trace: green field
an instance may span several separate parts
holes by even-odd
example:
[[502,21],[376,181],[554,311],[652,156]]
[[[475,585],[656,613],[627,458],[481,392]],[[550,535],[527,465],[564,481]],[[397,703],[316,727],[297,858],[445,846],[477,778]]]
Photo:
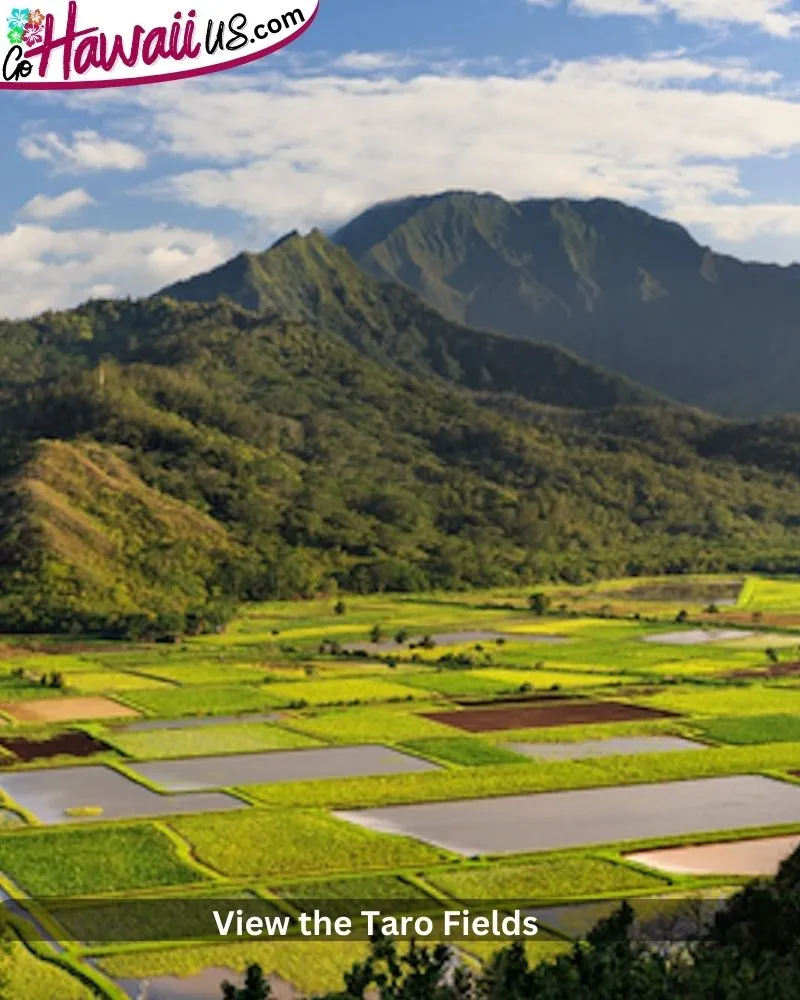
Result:
[[206,876],[179,857],[176,847],[166,835],[152,826],[143,824],[134,826],[95,826],[88,828],[28,831],[0,837],[0,869],[35,897],[66,897],[165,886],[186,885],[203,881]]
[[545,859],[537,862],[517,863],[512,864],[499,862],[490,866],[477,865],[466,868],[439,872],[428,876],[429,883],[452,898],[466,902],[481,900],[516,900],[520,901],[577,897],[587,895],[651,889],[654,893],[665,886],[664,880],[611,861],[589,857],[576,856]]
[[706,736],[724,743],[745,745],[784,742],[800,743],[800,717],[793,715],[763,715],[765,716],[722,717],[717,719],[705,720],[698,724],[698,729]]
[[[181,719],[187,726],[126,731],[124,720],[81,719],[78,726],[132,760],[163,760],[333,746],[383,745],[438,764],[435,771],[254,784],[234,790],[248,807],[235,811],[123,821],[94,818],[83,826],[36,826],[0,827],[0,869],[15,890],[41,897],[87,896],[86,904],[58,917],[78,938],[69,945],[70,962],[98,953],[103,970],[122,976],[190,975],[212,966],[240,969],[252,959],[306,991],[331,989],[364,948],[363,943],[291,941],[166,946],[175,925],[192,913],[192,896],[213,893],[232,900],[260,894],[266,911],[293,911],[325,899],[335,914],[355,915],[377,900],[396,911],[493,900],[592,901],[607,908],[609,899],[720,885],[721,879],[659,875],[623,861],[624,844],[608,844],[535,855],[464,859],[410,838],[371,831],[332,815],[335,810],[421,803],[756,773],[791,782],[800,765],[800,684],[788,668],[770,679],[767,667],[790,662],[800,644],[800,633],[767,620],[768,614],[800,613],[800,582],[748,577],[738,605],[718,614],[746,614],[740,625],[757,633],[753,639],[674,645],[644,641],[653,635],[709,627],[708,621],[675,621],[680,609],[704,616],[713,594],[735,594],[735,581],[705,577],[674,581],[640,579],[579,586],[545,585],[555,609],[542,617],[527,609],[527,591],[517,588],[461,594],[348,596],[345,614],[335,614],[333,600],[252,604],[222,633],[188,638],[176,645],[83,643],[79,654],[44,636],[30,649],[14,646],[0,666],[0,693],[15,702],[62,699],[63,692],[38,682],[41,675],[64,674],[70,697],[113,694],[147,718]],[[536,698],[616,701],[676,713],[645,720],[468,732],[426,717],[431,712],[467,710],[473,703],[510,710]],[[649,734],[676,734],[707,743],[697,749],[568,760],[533,760],[506,747],[513,742],[577,742]],[[17,947],[13,985],[26,1000],[32,975],[65,1000],[84,1000],[88,989],[61,967],[42,963]],[[49,739],[70,733],[70,718],[4,725],[4,735]],[[487,631],[521,636],[519,640],[454,642],[410,648],[409,637]],[[139,900],[149,895],[164,903],[148,932],[138,929]],[[368,643],[376,625],[391,648],[346,655],[347,643]],[[496,947],[479,940],[465,944],[462,952],[484,960]],[[81,763],[63,755],[24,766],[47,767]],[[537,961],[557,953],[564,942],[537,945]],[[536,634],[563,638],[561,643],[525,641]],[[94,895],[106,901],[101,909],[88,903]],[[247,715],[270,712],[268,723]],[[6,754],[5,767],[23,767]],[[658,841],[673,844],[709,836]],[[764,625],[750,615],[763,609]]]
[[294,732],[266,723],[244,723],[237,725],[206,726],[173,730],[152,730],[124,733],[107,733],[102,737],[123,753],[131,757],[142,759],[170,758],[255,752],[266,750],[300,748],[321,745],[319,741],[300,733]]
[[406,741],[402,746],[412,752],[438,760],[465,766],[475,766],[508,763],[529,763],[529,758],[501,747],[495,746],[477,738],[461,737],[410,740]]
[[0,973],[4,978],[4,995],[11,1000],[23,1000],[28,997],[45,998],[53,997],[59,1000],[93,1000],[97,995],[90,987],[82,983],[66,969],[50,961],[44,961],[36,956],[20,941],[12,941],[9,954],[0,959]]
[[321,811],[299,810],[290,815],[252,811],[176,818],[169,824],[190,846],[194,857],[226,877],[265,879],[269,877],[393,868],[434,863],[447,855],[443,852],[404,838],[374,833],[332,817]]
[[238,687],[192,686],[187,689],[176,687],[154,690],[137,690],[126,694],[126,701],[135,707],[155,715],[167,717],[190,715],[221,715],[229,713],[244,713],[250,711],[260,711],[273,707],[277,702],[269,696],[268,687],[255,687],[248,684]]

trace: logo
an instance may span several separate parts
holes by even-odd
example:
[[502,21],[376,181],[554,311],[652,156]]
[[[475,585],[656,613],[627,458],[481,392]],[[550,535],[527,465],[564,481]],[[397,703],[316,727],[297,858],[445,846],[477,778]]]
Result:
[[288,45],[307,30],[316,16],[320,0],[203,0],[179,10],[175,0],[147,0],[109,4],[102,0],[48,0],[46,8],[11,7],[6,17],[5,39],[0,34],[0,89],[65,89],[127,86],[170,81],[221,71],[255,61]]

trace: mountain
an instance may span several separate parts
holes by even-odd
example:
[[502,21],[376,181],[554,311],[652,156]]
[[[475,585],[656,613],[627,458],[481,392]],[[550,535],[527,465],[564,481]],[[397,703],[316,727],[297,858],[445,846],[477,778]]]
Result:
[[[344,251],[316,235],[288,238],[265,254],[248,256],[162,295],[140,300],[104,300],[18,322],[0,322],[0,627],[102,629],[131,635],[152,628],[213,627],[232,600],[316,595],[337,590],[375,591],[488,586],[647,572],[800,568],[800,420],[782,420],[780,446],[760,448],[772,425],[737,423],[674,405],[558,349],[462,327],[439,316],[406,289],[383,285],[364,275]],[[248,293],[251,308],[234,301]]]
[[402,282],[452,321],[497,330],[518,338],[551,341],[679,401],[730,416],[751,417],[800,411],[800,267],[741,262],[700,245],[679,225],[611,200],[539,199],[511,202],[490,194],[451,192],[375,206],[341,229],[334,238],[375,278]]
[[162,295],[189,302],[213,302],[221,295],[250,310],[316,325],[327,332],[335,331],[360,352],[381,365],[415,375],[439,377],[467,388],[495,392],[510,392],[537,402],[586,408],[659,402],[657,395],[623,377],[597,367],[560,348],[473,329],[449,321],[401,285],[377,281],[366,274],[343,248],[336,246],[317,230],[304,237],[291,233],[263,254],[244,253],[214,270],[163,289]]

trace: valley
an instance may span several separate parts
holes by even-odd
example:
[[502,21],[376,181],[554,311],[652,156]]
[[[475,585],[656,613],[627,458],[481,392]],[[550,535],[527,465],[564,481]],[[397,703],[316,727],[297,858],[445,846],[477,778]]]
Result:
[[[16,923],[35,963],[40,955],[65,983],[63,996],[131,1000],[146,980],[214,999],[222,979],[256,960],[286,997],[335,988],[366,942],[302,938],[220,940],[212,915],[237,909],[273,921],[318,908],[333,918],[375,909],[392,916],[523,906],[539,918],[540,933],[525,946],[534,962],[558,954],[615,900],[714,898],[774,869],[800,839],[800,693],[794,673],[771,673],[800,659],[799,582],[753,574],[622,579],[541,587],[548,608],[520,587],[251,603],[224,630],[171,643],[7,634],[2,645],[0,887],[19,907]],[[34,671],[63,676],[63,687],[43,695],[25,679]],[[466,935],[456,946],[467,964],[482,961],[487,943]],[[709,596],[736,593],[733,603],[712,609]]]

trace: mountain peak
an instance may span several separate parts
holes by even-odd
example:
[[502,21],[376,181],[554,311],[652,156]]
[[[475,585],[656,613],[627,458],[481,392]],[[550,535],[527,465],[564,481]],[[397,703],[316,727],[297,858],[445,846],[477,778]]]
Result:
[[800,306],[800,267],[745,263],[703,247],[682,225],[613,199],[534,198],[513,202],[488,193],[446,192],[376,206],[344,226],[334,237],[372,276],[404,284],[453,321],[510,335],[553,342],[681,401],[737,417],[800,409],[800,347],[796,335]]

